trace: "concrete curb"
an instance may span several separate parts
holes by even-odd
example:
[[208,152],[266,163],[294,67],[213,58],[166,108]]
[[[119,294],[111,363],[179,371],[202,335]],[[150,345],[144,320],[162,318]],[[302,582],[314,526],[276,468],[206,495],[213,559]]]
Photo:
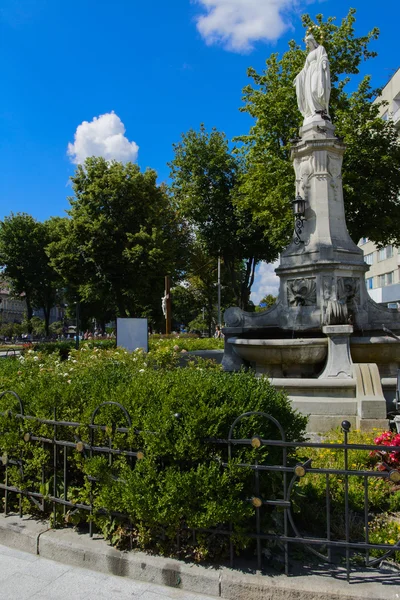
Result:
[[226,600],[400,600],[400,572],[383,572],[372,570],[357,573],[350,584],[346,582],[344,572],[339,570],[333,573],[327,571],[315,574],[287,577],[276,573],[266,574],[251,574],[226,568],[214,568],[185,563],[181,561],[148,555],[140,551],[122,552],[111,547],[100,537],[91,538],[86,534],[81,535],[71,529],[51,530],[47,521],[38,522],[28,517],[20,519],[17,515],[0,516],[0,543],[5,545],[63,563],[109,574],[123,576],[137,580],[222,598]]

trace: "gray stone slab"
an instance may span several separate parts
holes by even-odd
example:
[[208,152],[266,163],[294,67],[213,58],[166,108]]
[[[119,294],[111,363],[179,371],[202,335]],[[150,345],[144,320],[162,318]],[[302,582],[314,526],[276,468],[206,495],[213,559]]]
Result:
[[[0,545],[0,559],[3,563],[9,558],[17,558],[18,560],[22,560],[26,562],[33,562],[37,561],[37,557],[36,553],[34,554],[28,553],[28,551],[23,551],[23,553],[17,549],[3,545]],[[1,534],[1,538],[3,539],[2,532],[0,528]]]
[[51,582],[57,579],[66,573],[71,571],[72,567],[69,565],[36,557],[36,560],[32,561],[22,561],[25,563],[23,569],[24,574],[33,577],[38,578],[42,580]]
[[0,597],[5,600],[29,600],[35,593],[39,593],[39,598],[41,593],[49,584],[49,582],[41,579],[30,576],[20,572],[17,572],[1,582],[1,586]]
[[0,587],[2,582],[13,576],[18,573],[24,572],[26,567],[33,564],[37,561],[37,556],[33,556],[29,554],[27,554],[28,557],[33,559],[33,561],[23,560],[18,554],[22,553],[19,551],[13,550],[14,554],[13,556],[4,554],[2,553],[0,556]]
[[[129,597],[133,599],[139,598],[141,594],[145,591],[145,587],[140,584],[137,586],[135,582],[130,581],[111,576],[105,579],[93,577],[83,569],[73,568],[65,574],[51,582],[47,589],[43,590],[46,600],[59,600],[69,598],[75,600],[109,600],[114,598]],[[43,596],[37,594],[40,598]]]
[[49,528],[48,522],[40,522],[27,517],[20,518],[13,514],[6,516],[3,513],[0,517],[0,522],[1,534],[0,543],[15,549],[37,554],[37,542],[38,536]]

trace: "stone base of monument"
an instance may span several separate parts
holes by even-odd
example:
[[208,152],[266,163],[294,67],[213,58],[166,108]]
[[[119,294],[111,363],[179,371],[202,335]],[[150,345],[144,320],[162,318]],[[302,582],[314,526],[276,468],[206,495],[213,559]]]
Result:
[[353,429],[370,430],[374,428],[388,429],[386,402],[376,364],[353,364],[353,377],[349,378],[290,379],[286,378],[282,379],[272,378],[271,383],[275,387],[286,391],[294,407],[302,413],[309,416],[307,429],[311,432],[325,432],[339,426],[342,420],[348,420],[351,424]]
[[[370,430],[374,428],[388,429],[387,413],[388,409],[386,396],[389,402],[395,394],[396,380],[393,376],[383,379],[386,395],[384,392],[377,363],[353,363],[350,348],[350,335],[353,329],[350,325],[339,325],[323,327],[326,338],[272,339],[247,339],[231,337],[226,340],[229,349],[224,358],[226,370],[237,370],[238,366],[249,366],[255,369],[257,376],[267,376],[274,387],[285,391],[295,408],[309,417],[307,429],[311,432],[325,432],[340,425],[343,420],[348,420],[354,429]],[[362,345],[358,338],[358,352]],[[320,375],[314,373],[319,368]]]

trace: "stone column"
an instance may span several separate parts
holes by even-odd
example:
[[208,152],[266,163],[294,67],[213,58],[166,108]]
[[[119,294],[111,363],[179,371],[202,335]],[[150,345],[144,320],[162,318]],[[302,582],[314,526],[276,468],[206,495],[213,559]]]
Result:
[[319,379],[331,378],[342,379],[351,379],[353,376],[353,364],[350,351],[350,336],[353,332],[353,326],[349,325],[327,325],[322,328],[323,333],[327,334],[328,340],[328,356],[326,365],[324,370],[319,377]]

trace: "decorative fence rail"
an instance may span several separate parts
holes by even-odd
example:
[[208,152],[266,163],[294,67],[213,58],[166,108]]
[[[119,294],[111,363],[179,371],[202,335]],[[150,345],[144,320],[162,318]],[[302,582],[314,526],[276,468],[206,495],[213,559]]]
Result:
[[[232,424],[227,439],[209,439],[204,442],[222,450],[222,454],[226,459],[219,459],[222,470],[228,467],[238,448],[246,446],[255,450],[267,452],[279,450],[281,459],[270,465],[256,458],[252,462],[236,463],[237,467],[253,471],[253,484],[244,502],[251,504],[254,509],[254,531],[244,534],[255,541],[257,569],[263,569],[269,565],[264,546],[267,541],[272,542],[283,551],[285,574],[289,575],[290,569],[291,549],[300,546],[323,562],[332,565],[344,560],[348,580],[353,567],[351,559],[355,553],[363,555],[365,567],[374,567],[400,549],[400,540],[394,543],[370,543],[370,506],[369,489],[371,480],[379,478],[395,485],[400,483],[400,471],[383,462],[383,470],[358,470],[349,467],[349,453],[354,450],[369,452],[382,452],[382,446],[348,443],[350,423],[344,420],[341,424],[343,443],[305,442],[287,441],[283,428],[275,418],[265,413],[249,412],[239,416]],[[19,412],[0,413],[17,419],[20,424],[20,434],[25,444],[36,444],[51,450],[52,460],[42,467],[42,486],[51,475],[53,492],[27,488],[23,484],[18,487],[9,484],[8,470],[12,466],[18,466],[23,483],[25,465],[22,451],[3,453],[0,459],[0,472],[3,476],[0,487],[4,492],[4,513],[8,513],[10,509],[10,497],[19,499],[19,515],[23,515],[22,500],[27,497],[39,511],[49,512],[52,506],[54,527],[57,522],[57,507],[61,507],[65,514],[67,509],[87,511],[91,516],[94,510],[93,497],[97,478],[88,476],[90,487],[89,504],[77,503],[69,499],[69,466],[73,453],[79,453],[85,458],[102,455],[107,457],[110,469],[116,456],[125,456],[133,470],[137,461],[144,458],[143,450],[113,447],[113,434],[128,434],[132,426],[130,415],[122,405],[116,402],[104,402],[93,411],[89,424],[57,420],[56,408],[53,419],[42,419],[24,414],[24,406],[19,396],[10,390],[0,394],[0,399],[7,394],[12,395],[19,404]],[[309,475],[322,477],[326,491],[323,509],[325,517],[325,530],[323,534],[310,535],[296,522],[299,516],[294,509],[296,485]],[[349,480],[354,476],[363,482],[364,505],[363,524],[363,540],[351,538],[351,514],[349,488]],[[292,449],[302,449],[305,453],[319,449],[339,451],[343,453],[344,468],[314,468],[310,458],[293,464],[293,457],[288,455]],[[276,427],[280,439],[264,439],[256,434],[249,438],[242,439],[234,436],[241,422],[255,416],[270,422]],[[331,484],[333,477],[339,477],[343,487],[343,536],[332,535],[332,517]],[[228,522],[217,528],[191,530],[194,538],[200,533],[227,537],[229,541],[231,567],[235,564],[233,529]],[[126,426],[107,425],[94,423],[106,406],[119,410]],[[278,509],[282,515],[280,531],[264,531],[263,526],[263,511]],[[32,423],[53,427],[53,437],[45,437],[31,433]],[[103,510],[103,514],[123,519],[126,523],[130,523],[130,516]],[[108,445],[96,445],[96,436],[99,431],[108,437]],[[275,476],[274,494],[266,495],[269,479]],[[59,433],[70,430],[74,441],[59,439]],[[83,428],[88,430],[88,441],[84,441],[75,433]],[[386,446],[385,452],[400,452],[399,446]],[[378,550],[384,553],[378,558],[371,557],[371,553]],[[280,478],[279,493],[276,492],[276,477]],[[93,522],[89,520],[89,532],[93,536]],[[96,509],[96,514],[102,513],[102,509]],[[179,535],[176,543],[179,548]]]

